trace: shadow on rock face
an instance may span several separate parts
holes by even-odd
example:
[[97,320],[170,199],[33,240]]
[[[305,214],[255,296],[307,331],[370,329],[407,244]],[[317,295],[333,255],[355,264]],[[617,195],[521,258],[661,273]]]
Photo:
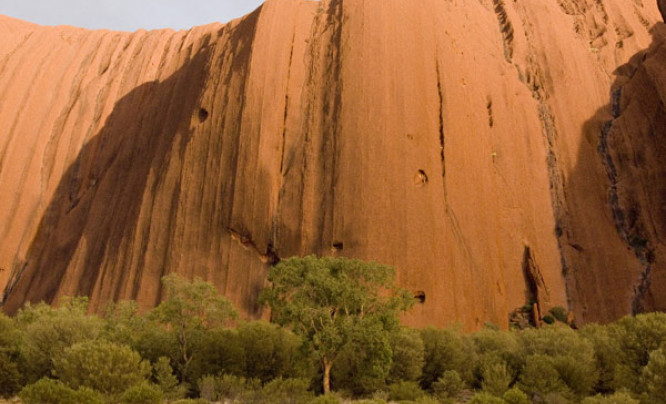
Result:
[[[575,309],[583,321],[610,321],[631,313],[666,309],[666,252],[664,242],[666,236],[666,135],[666,25],[658,23],[651,30],[653,41],[647,49],[636,54],[625,64],[615,70],[615,79],[611,87],[609,103],[585,123],[577,165],[567,180],[568,205],[571,222],[575,224],[563,234],[563,245],[573,247],[563,250],[569,267],[567,275],[568,287],[578,305]],[[582,202],[594,196],[605,202],[604,212],[592,212]],[[619,255],[613,246],[621,245],[627,251]]]

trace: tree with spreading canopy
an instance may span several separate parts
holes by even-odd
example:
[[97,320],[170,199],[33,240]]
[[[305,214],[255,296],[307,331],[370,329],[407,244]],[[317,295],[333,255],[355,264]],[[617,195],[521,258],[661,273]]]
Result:
[[[295,257],[282,261],[270,270],[268,280],[273,285],[262,292],[261,300],[272,308],[272,320],[283,326],[290,326],[295,334],[301,335],[321,364],[323,375],[323,393],[329,393],[331,369],[338,356],[348,344],[353,343],[356,336],[388,341],[390,332],[399,326],[399,314],[412,306],[414,300],[412,294],[395,286],[394,269],[377,263],[343,258],[318,258],[313,255],[301,258]],[[387,357],[389,369],[391,358]]]

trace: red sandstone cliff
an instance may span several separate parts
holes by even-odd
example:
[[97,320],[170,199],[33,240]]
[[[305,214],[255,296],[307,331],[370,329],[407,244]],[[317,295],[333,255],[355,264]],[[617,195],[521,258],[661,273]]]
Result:
[[512,1],[374,0],[270,0],[254,13],[225,25],[210,25],[179,32],[168,30],[130,33],[36,26],[0,16],[0,269],[0,284],[6,291],[3,309],[11,313],[27,300],[56,300],[63,295],[90,294],[94,308],[111,299],[135,298],[146,308],[160,300],[159,278],[170,271],[211,280],[251,317],[262,313],[256,299],[265,282],[268,265],[283,257],[313,253],[373,259],[396,267],[401,285],[426,296],[406,320],[417,325],[463,321],[470,329],[489,321],[506,325],[508,313],[533,298],[544,308],[567,305],[581,321],[605,321],[636,310],[666,309],[666,211],[664,102],[666,95],[664,31],[655,2],[607,0]]

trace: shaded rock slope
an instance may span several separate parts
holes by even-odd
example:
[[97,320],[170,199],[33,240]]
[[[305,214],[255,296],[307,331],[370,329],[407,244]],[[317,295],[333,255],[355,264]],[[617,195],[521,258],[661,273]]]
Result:
[[63,295],[88,295],[96,311],[107,301],[132,298],[148,309],[160,301],[160,276],[172,272],[209,279],[249,317],[263,316],[257,299],[270,265],[287,256],[311,254],[357,257],[396,266],[399,282],[422,300],[404,320],[413,325],[464,323],[470,330],[490,321],[506,326],[509,313],[532,300],[544,311],[557,305],[570,308],[579,322],[607,321],[632,312],[666,308],[666,142],[666,64],[665,31],[656,2],[643,0],[326,0],[320,1],[270,0],[252,14],[224,25],[214,24],[178,32],[167,30],[131,33],[38,26],[0,16],[0,285],[4,289],[3,310],[12,314],[26,301],[57,302]]

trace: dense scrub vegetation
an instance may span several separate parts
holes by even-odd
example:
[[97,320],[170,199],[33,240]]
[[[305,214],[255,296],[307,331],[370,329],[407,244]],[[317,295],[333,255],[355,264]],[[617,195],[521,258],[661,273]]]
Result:
[[165,300],[151,312],[140,313],[135,302],[123,302],[112,305],[101,316],[89,314],[85,297],[67,299],[56,308],[45,304],[27,305],[13,319],[0,314],[0,397],[19,396],[24,403],[199,403],[212,402],[283,403],[335,403],[352,398],[366,403],[399,402],[495,404],[562,403],[603,404],[666,404],[666,314],[654,313],[628,317],[607,326],[592,324],[575,331],[562,321],[536,328],[502,331],[491,325],[473,334],[464,334],[458,328],[414,330],[399,325],[398,317],[413,301],[405,291],[395,287],[391,268],[353,260],[308,258],[284,260],[270,271],[272,286],[263,293],[262,300],[272,308],[274,322],[239,320],[234,307],[209,284],[200,280],[189,282],[171,275],[164,279]]

